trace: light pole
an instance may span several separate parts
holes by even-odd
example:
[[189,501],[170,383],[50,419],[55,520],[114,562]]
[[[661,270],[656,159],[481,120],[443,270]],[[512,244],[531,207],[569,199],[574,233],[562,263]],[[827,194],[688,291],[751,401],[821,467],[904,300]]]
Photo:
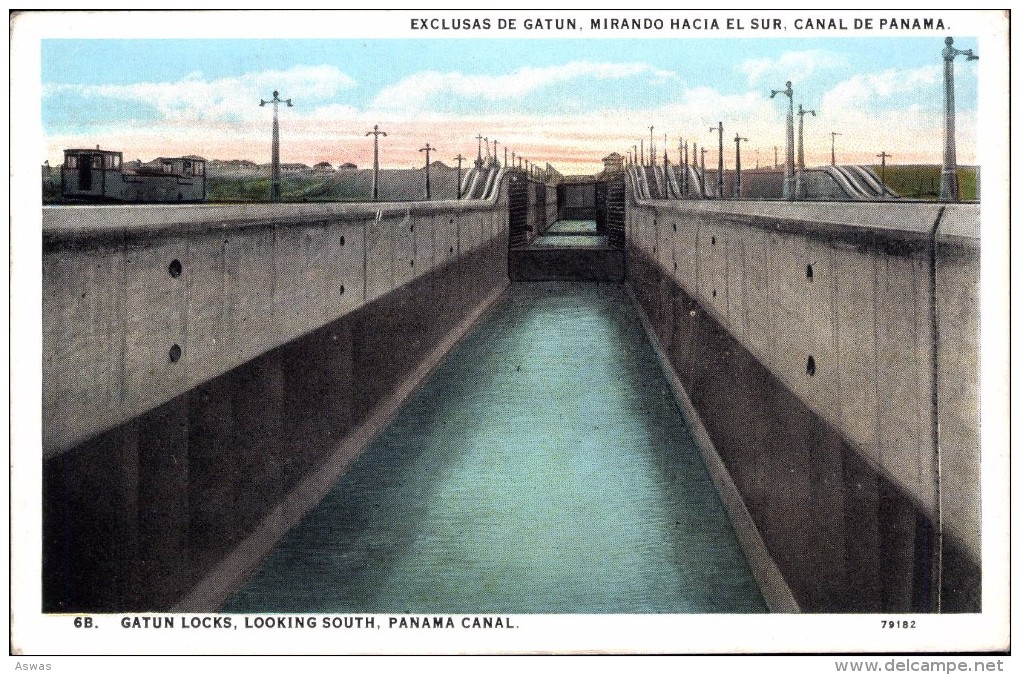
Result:
[[798,109],[797,113],[799,117],[798,130],[798,142],[797,169],[795,190],[797,199],[804,197],[804,189],[802,172],[804,171],[805,167],[804,134],[804,116],[809,113],[813,116],[817,116],[815,110],[805,110],[801,104],[798,104]]
[[654,138],[653,133],[654,125],[649,127],[650,133],[649,156],[649,164],[654,167],[655,163]]
[[774,146],[774,167],[772,168],[778,168],[778,146]]
[[430,152],[437,149],[427,143],[425,147],[419,150],[419,152],[426,152],[425,177],[425,200],[431,200],[430,177]]
[[683,145],[682,159],[684,168],[683,177],[683,191],[685,195],[689,194],[689,187],[690,189],[688,172],[689,160],[689,140],[684,140]]
[[366,136],[374,135],[374,155],[373,170],[372,197],[373,201],[378,200],[379,155],[379,135],[387,136],[387,133],[379,130],[379,126],[377,123],[370,132],[366,133]]
[[882,192],[883,197],[886,193],[886,159],[893,156],[883,150],[877,157],[881,158],[881,170]]
[[710,132],[718,130],[719,136],[718,168],[717,183],[717,198],[723,198],[724,183],[723,172],[724,165],[723,158],[723,124],[720,120],[717,127],[711,127]]
[[462,197],[461,176],[462,166],[462,162],[466,159],[459,153],[454,159],[458,162],[457,169],[457,198],[459,201]]
[[789,105],[786,122],[786,162],[784,178],[783,196],[787,199],[793,199],[795,195],[794,177],[793,173],[794,155],[793,109],[792,98],[793,91],[791,81],[787,81],[785,90],[771,90],[770,98],[774,98],[778,94],[786,95],[789,99]]
[[836,167],[835,152],[835,137],[842,134],[839,132],[830,132],[832,141],[831,148],[831,165]]
[[[697,143],[693,143],[694,166],[693,169],[695,175],[697,175],[698,157],[698,150]],[[689,167],[685,171],[685,173],[691,170]],[[688,194],[690,191],[688,187]]]
[[[705,156],[708,152],[707,148],[703,146],[701,150],[701,196],[703,197],[707,196],[706,190],[705,179],[706,174],[705,167]],[[697,154],[695,159],[697,162]]]
[[482,139],[485,138],[480,134],[475,137],[478,141],[478,153],[477,158],[475,161],[475,166],[481,167],[482,163],[481,146]]
[[645,157],[644,150],[643,139],[644,138],[640,139],[640,162],[642,166],[645,166]]
[[735,195],[738,199],[742,196],[741,191],[741,164],[740,145],[741,141],[747,142],[748,138],[742,138],[738,133],[734,139],[736,146],[736,168],[735,191]]
[[940,193],[940,201],[959,201],[959,186],[956,171],[955,121],[954,59],[958,55],[965,55],[968,61],[977,60],[978,56],[974,55],[972,50],[958,50],[953,47],[953,38],[947,36],[942,54],[944,65],[944,100],[945,106],[943,166],[941,174]]
[[274,202],[280,202],[280,172],[279,149],[279,135],[278,106],[280,102],[285,102],[288,107],[293,107],[291,99],[283,100],[279,98],[279,92],[274,90],[273,97],[270,101],[260,100],[260,107],[264,107],[268,103],[272,103],[273,107],[272,143],[271,188],[271,200]]
[[498,141],[493,138],[493,161],[495,165],[498,165]]

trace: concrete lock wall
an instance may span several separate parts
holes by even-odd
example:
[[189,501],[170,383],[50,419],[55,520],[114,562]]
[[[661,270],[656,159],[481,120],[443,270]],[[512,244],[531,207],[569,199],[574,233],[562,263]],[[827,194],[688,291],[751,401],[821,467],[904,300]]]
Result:
[[[758,202],[748,203],[632,201],[627,211],[627,275],[673,368],[686,388],[771,555],[803,609],[818,611],[941,610],[973,611],[980,606],[979,265],[979,209],[977,205]],[[870,546],[869,559],[850,563]]]
[[141,609],[211,610],[328,488],[420,381],[507,286],[507,208],[503,194],[494,200],[388,204],[275,204],[225,206],[44,209],[43,299],[44,610],[49,611],[121,611]]

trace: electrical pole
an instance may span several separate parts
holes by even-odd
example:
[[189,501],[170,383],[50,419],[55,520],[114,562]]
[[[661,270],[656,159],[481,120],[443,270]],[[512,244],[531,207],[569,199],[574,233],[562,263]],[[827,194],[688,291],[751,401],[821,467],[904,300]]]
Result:
[[279,91],[273,91],[273,97],[270,101],[260,100],[260,107],[264,107],[268,102],[273,104],[272,149],[271,180],[272,184],[271,189],[271,200],[274,202],[280,202],[280,173],[278,104],[284,101],[288,107],[293,107],[291,99],[283,100],[279,98]]
[[379,126],[377,123],[370,132],[366,133],[366,136],[374,135],[374,155],[373,170],[372,197],[373,201],[378,200],[379,155],[379,135],[387,136],[388,134],[379,130]]
[[431,200],[430,177],[430,152],[437,149],[427,143],[425,147],[419,150],[419,152],[426,152],[425,177],[425,200]]
[[842,134],[839,132],[830,132],[832,141],[831,148],[831,165],[836,167],[835,150],[835,137]]
[[[708,152],[707,148],[703,146],[701,150],[701,197],[707,197],[707,191],[705,183],[706,170],[705,169],[705,156]],[[695,159],[697,162],[697,154]]]
[[794,160],[794,149],[793,110],[792,95],[793,93],[791,81],[787,81],[785,90],[771,90],[770,98],[774,98],[778,94],[786,95],[789,99],[789,104],[786,123],[786,162],[784,178],[783,196],[787,199],[793,199],[795,195],[794,176],[793,170]]
[[748,138],[742,138],[739,133],[735,136],[736,152],[736,168],[735,191],[735,195],[738,199],[742,196],[741,191],[741,166],[740,145],[741,141],[747,142]]
[[723,198],[724,182],[723,171],[724,167],[723,154],[723,124],[720,120],[717,127],[711,127],[710,132],[718,130],[719,134],[718,172],[717,179],[717,198]]
[[948,201],[955,202],[959,201],[959,187],[957,174],[955,136],[955,96],[954,73],[954,60],[957,55],[965,55],[967,61],[977,60],[978,56],[974,55],[972,50],[958,50],[953,47],[953,38],[947,36],[942,54],[944,65],[944,101],[945,109],[944,132],[944,146],[943,163],[940,186],[940,201]]
[[883,150],[877,157],[881,158],[881,171],[882,191],[882,195],[885,196],[886,192],[886,159],[893,156]]
[[466,159],[459,153],[454,159],[458,162],[457,169],[457,198],[459,201],[462,197],[461,175],[462,167],[462,162]]
[[804,132],[804,116],[809,113],[813,116],[817,116],[815,110],[805,110],[801,104],[798,104],[798,113],[799,118],[798,135],[798,147],[797,166],[796,183],[795,188],[796,198],[800,199],[804,197],[804,186],[802,173],[805,169]]

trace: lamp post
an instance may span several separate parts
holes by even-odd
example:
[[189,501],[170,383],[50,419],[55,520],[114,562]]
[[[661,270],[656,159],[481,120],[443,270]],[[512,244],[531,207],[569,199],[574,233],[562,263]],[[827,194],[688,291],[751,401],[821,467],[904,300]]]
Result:
[[[698,150],[697,143],[693,143],[694,166],[693,170],[696,176],[697,175],[698,157]],[[685,171],[685,173],[691,171],[689,164],[688,167]],[[688,194],[690,191],[688,186],[688,188]]]
[[379,155],[379,135],[387,136],[387,133],[379,130],[379,126],[377,123],[370,132],[366,133],[366,136],[374,135],[374,155],[373,170],[372,197],[373,201],[378,200]]
[[724,183],[723,172],[724,165],[723,158],[723,124],[720,120],[717,127],[711,127],[710,132],[718,130],[719,134],[718,170],[717,179],[717,198],[723,198]]
[[493,138],[493,161],[495,165],[498,165],[498,141]]
[[881,158],[881,170],[882,192],[883,197],[886,193],[886,159],[893,156],[883,150],[877,157]]
[[466,159],[459,153],[454,159],[458,162],[457,167],[457,198],[459,201],[462,197],[461,175],[462,167],[462,162]]
[[741,141],[747,142],[748,138],[742,138],[738,133],[734,139],[736,146],[736,167],[735,190],[735,195],[738,199],[742,196],[741,191],[741,166],[740,145]]
[[[691,175],[688,169],[691,165],[691,141],[683,141],[683,195],[691,195]],[[697,157],[698,147],[696,143],[695,148],[695,154]]]
[[793,108],[792,99],[793,90],[791,81],[787,81],[785,90],[771,90],[770,98],[774,98],[778,94],[782,94],[787,96],[789,100],[789,105],[786,123],[786,161],[784,179],[783,196],[787,199],[793,199],[795,195],[794,176],[793,172],[794,156]]
[[774,146],[774,167],[772,168],[778,168],[778,146]]
[[475,165],[479,167],[482,165],[481,144],[482,140],[484,137],[480,134],[475,137],[478,141],[478,153],[477,158],[475,161]]
[[425,177],[425,200],[431,200],[430,177],[430,152],[437,149],[428,144],[427,142],[425,147],[419,150],[419,152],[426,152]]
[[831,138],[831,165],[836,167],[835,152],[835,137],[842,134],[839,132],[830,132]]
[[972,50],[958,50],[953,47],[953,38],[947,36],[942,54],[944,65],[944,100],[945,108],[943,165],[941,174],[940,191],[940,201],[959,202],[959,186],[956,171],[955,122],[954,60],[957,55],[965,55],[968,61],[977,60],[978,56],[974,55]]
[[643,138],[639,140],[640,144],[640,162],[641,166],[645,166],[645,156],[644,151]]
[[801,104],[798,104],[798,109],[797,113],[799,117],[798,130],[797,172],[796,177],[795,192],[798,199],[803,197],[804,188],[802,172],[804,171],[805,167],[804,134],[804,116],[809,113],[813,116],[817,116],[815,110],[805,110]]
[[508,164],[507,163],[508,149],[506,145],[504,145],[504,160],[503,164],[505,168]]
[[[703,197],[707,196],[705,181],[706,172],[705,169],[705,156],[708,152],[707,148],[703,146],[701,150],[701,196]],[[695,158],[697,162],[697,155]]]
[[649,156],[649,164],[654,167],[655,164],[654,138],[653,134],[654,125],[649,126],[650,133]]
[[285,102],[288,107],[293,107],[291,99],[283,100],[279,98],[279,91],[273,91],[273,97],[270,101],[260,100],[260,107],[264,107],[268,103],[272,103],[273,107],[271,178],[272,183],[271,190],[271,200],[274,202],[280,202],[280,171],[279,148],[279,135],[278,106],[280,102]]

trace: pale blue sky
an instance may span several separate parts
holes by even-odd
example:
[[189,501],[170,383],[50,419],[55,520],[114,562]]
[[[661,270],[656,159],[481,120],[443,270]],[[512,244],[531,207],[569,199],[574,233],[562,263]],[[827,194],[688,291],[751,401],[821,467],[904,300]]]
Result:
[[[323,152],[310,136],[316,124],[334,144],[361,134],[360,127],[373,121],[428,134],[411,123],[433,120],[438,144],[465,143],[445,139],[461,120],[465,140],[481,125],[533,152],[547,152],[563,161],[574,161],[576,148],[564,146],[558,155],[549,145],[575,143],[582,136],[593,155],[621,147],[620,127],[627,127],[626,148],[652,124],[675,137],[707,138],[705,124],[720,120],[768,149],[782,140],[783,102],[768,100],[768,92],[792,79],[796,102],[819,113],[806,124],[815,138],[808,147],[821,157],[821,137],[838,128],[847,152],[885,149],[895,155],[917,154],[907,139],[937,134],[942,107],[941,38],[830,38],[818,39],[741,39],[351,40],[46,40],[42,41],[43,129],[53,155],[61,144],[132,143],[132,133],[161,134],[175,148],[183,135],[206,140],[196,151],[211,154],[234,151],[248,128],[268,119],[257,103],[277,88],[296,103],[280,117],[291,122],[295,161],[310,161]],[[976,116],[977,63],[956,62],[956,104],[960,118],[962,155],[967,156],[968,122]],[[547,135],[518,133],[522,117],[575,125],[576,134],[563,134],[554,123],[546,125]],[[980,52],[977,40],[959,36],[955,46]],[[598,129],[613,127],[615,132],[596,150]],[[930,161],[939,162],[939,139],[934,139]]]

